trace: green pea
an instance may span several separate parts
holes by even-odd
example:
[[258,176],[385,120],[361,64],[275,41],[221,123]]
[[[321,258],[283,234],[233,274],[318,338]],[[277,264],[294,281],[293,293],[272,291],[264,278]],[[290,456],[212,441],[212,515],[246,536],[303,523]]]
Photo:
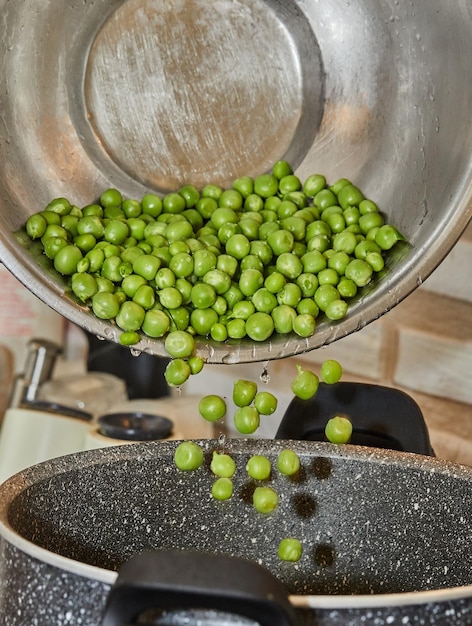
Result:
[[129,346],[137,344],[140,340],[140,334],[134,331],[125,331],[120,334],[119,341],[121,345],[125,346]]
[[337,204],[337,199],[335,194],[329,189],[321,189],[313,198],[313,204],[317,207],[322,211],[329,207]]
[[319,286],[314,295],[315,302],[321,311],[325,312],[330,302],[337,300],[339,300],[339,293],[336,288],[336,287],[330,284],[325,284]]
[[264,486],[264,487],[259,486],[254,490],[253,495],[253,504],[255,509],[259,512],[265,514],[269,514],[274,511],[278,504],[278,496],[276,492],[273,488]]
[[252,406],[244,406],[246,407],[241,407],[236,410],[234,416],[234,425],[237,431],[242,434],[253,434],[259,428],[260,422],[260,417],[256,408]]
[[171,359],[167,365],[164,374],[165,379],[168,385],[172,387],[178,387],[184,384],[188,380],[191,375],[191,370],[186,360],[182,359]]
[[185,210],[186,206],[186,202],[184,198],[176,192],[170,192],[163,197],[162,202],[163,212],[169,214],[178,214]]
[[347,254],[352,254],[354,251],[358,242],[355,234],[349,231],[344,230],[344,231],[335,234],[332,240],[333,247],[334,251],[343,252]]
[[316,235],[308,240],[307,247],[308,252],[314,251],[318,251],[322,253],[326,251],[330,248],[331,244],[331,237],[324,235]]
[[325,429],[325,434],[327,438],[331,443],[340,444],[348,443],[352,434],[352,423],[346,416],[334,416],[328,420]]
[[330,228],[332,233],[339,233],[343,231],[346,227],[345,219],[343,215],[339,213],[332,213],[326,217],[326,222]]
[[165,340],[165,349],[171,357],[178,358],[183,358],[191,356],[195,347],[195,342],[193,336],[187,332],[180,330],[169,332]]
[[256,310],[266,313],[270,313],[278,304],[276,296],[266,288],[262,287],[255,292],[252,297],[251,300]]
[[105,227],[104,232],[104,236],[105,240],[116,245],[120,245],[128,237],[129,233],[129,228],[127,224],[123,221],[116,219],[111,219]]
[[341,207],[344,209],[348,208],[350,206],[359,206],[360,202],[364,199],[364,195],[356,185],[348,184],[342,187],[339,191],[338,196],[338,201]]
[[386,225],[381,226],[377,232],[375,237],[375,241],[382,250],[389,250],[399,241],[404,240],[404,237],[400,233],[395,227],[388,224],[384,224]]
[[120,191],[114,188],[111,188],[104,191],[100,197],[100,203],[102,207],[118,207],[122,205],[123,199],[122,195]]
[[210,332],[213,325],[218,322],[219,317],[217,313],[212,308],[200,309],[193,309],[190,315],[190,322],[195,331],[199,335],[204,336],[208,336]]
[[106,292],[113,293],[115,290],[115,286],[112,281],[104,277],[97,275],[96,280],[99,292]]
[[90,204],[83,207],[82,210],[82,215],[83,217],[88,216],[95,215],[99,217],[103,217],[103,209],[99,204],[93,203],[95,204]]
[[334,384],[340,381],[343,373],[343,369],[341,365],[337,360],[333,359],[326,359],[322,364],[320,368],[320,376],[324,383],[329,384]]
[[222,397],[215,394],[210,394],[201,398],[199,402],[198,409],[201,416],[206,420],[210,422],[215,422],[221,419],[226,415],[227,407],[225,400]]
[[250,316],[256,312],[255,304],[250,300],[243,300],[236,303],[233,308],[231,316],[236,319],[247,320]]
[[232,256],[226,254],[222,254],[217,257],[216,265],[216,269],[223,272],[232,278],[236,273],[238,269],[239,265],[237,260]]
[[194,272],[195,276],[200,277],[204,275],[209,271],[216,268],[217,258],[216,254],[214,252],[204,249],[195,251],[194,256]]
[[197,201],[196,205],[196,209],[203,219],[210,219],[212,214],[218,207],[217,198],[207,197],[203,196],[204,190],[202,190],[202,197]]
[[232,398],[235,405],[239,407],[249,406],[253,401],[256,395],[257,391],[257,384],[253,381],[242,379],[237,379],[233,384]]
[[82,235],[77,235],[74,239],[74,243],[82,252],[86,253],[92,250],[96,246],[96,241],[95,237],[91,234],[84,234]]
[[187,362],[191,370],[191,375],[195,375],[201,372],[204,366],[204,361],[202,357],[196,356],[190,356],[187,360]]
[[235,258],[239,260],[242,259],[250,253],[250,241],[245,235],[241,234],[235,234],[230,237],[227,242],[225,247],[226,253]]
[[279,229],[269,234],[267,238],[267,242],[275,255],[279,255],[283,253],[290,252],[292,251],[294,244],[294,237],[292,233],[284,229]]
[[29,236],[33,239],[38,239],[42,237],[46,231],[47,225],[46,219],[40,214],[35,214],[28,218],[26,225],[26,231]]
[[319,285],[319,280],[315,274],[303,272],[296,279],[296,284],[301,291],[301,295],[305,298],[309,298],[313,297],[315,292]]
[[211,338],[216,341],[221,342],[225,342],[228,337],[228,333],[226,325],[220,322],[216,322],[211,326],[210,333]]
[[120,310],[116,316],[116,323],[123,331],[136,331],[140,329],[144,320],[145,312],[141,306],[131,301],[126,301],[120,306]]
[[163,337],[168,332],[170,325],[170,321],[168,315],[163,311],[156,309],[151,309],[146,311],[141,327],[143,332],[148,336],[154,338]]
[[50,211],[45,210],[38,213],[42,218],[46,220],[47,225],[60,225],[61,223],[61,216],[57,213]]
[[58,251],[64,247],[68,245],[67,240],[61,237],[50,237],[44,242],[43,246],[45,254],[49,259],[54,259]]
[[297,315],[293,321],[293,330],[298,336],[303,337],[311,337],[314,333],[316,325],[316,321],[313,315],[307,313],[303,313]]
[[179,308],[182,304],[182,296],[180,292],[174,287],[164,287],[158,291],[159,300],[163,307],[167,309],[174,309]]
[[303,272],[306,273],[318,274],[322,270],[326,268],[327,264],[326,258],[323,255],[319,250],[312,250],[305,253],[301,258],[301,263],[303,268]]
[[371,266],[365,261],[361,259],[352,259],[346,268],[345,273],[346,278],[352,279],[358,287],[362,287],[368,284],[372,277],[373,271]]
[[69,200],[65,198],[60,197],[52,200],[45,208],[45,211],[48,211],[56,213],[61,216],[69,214],[71,210],[72,206]]
[[235,339],[243,339],[246,335],[246,325],[245,320],[241,319],[231,319],[226,326],[227,330],[228,338]]
[[[320,285],[328,284],[336,286],[339,281],[339,275],[337,271],[333,267],[329,267],[320,271],[317,276]],[[332,255],[327,262],[329,262],[334,255]],[[347,265],[350,259],[348,258],[346,264]]]
[[140,305],[146,311],[153,308],[156,300],[155,293],[154,289],[150,286],[146,284],[142,284],[137,288],[132,297],[133,302]]
[[235,474],[236,468],[236,464],[230,455],[214,451],[212,457],[210,468],[213,473],[218,476],[226,478],[231,478]]
[[244,295],[239,287],[239,285],[233,282],[229,289],[222,295],[226,301],[229,309],[233,309],[236,304],[244,299]]
[[302,293],[300,287],[295,283],[288,282],[283,288],[282,290],[277,293],[277,300],[279,305],[284,304],[294,308],[298,305],[302,297]]
[[349,179],[343,178],[338,178],[330,187],[331,190],[337,195],[338,195],[340,191],[343,187],[347,185],[351,185],[351,181]]
[[371,212],[378,212],[378,207],[376,203],[371,200],[367,199],[363,199],[359,204],[359,208],[360,214],[364,215],[365,214]]
[[120,272],[120,267],[122,263],[120,256],[112,255],[106,258],[106,250],[105,253],[105,258],[102,265],[101,272],[102,276],[113,282],[120,283],[123,277]]
[[299,471],[300,467],[300,460],[297,454],[293,450],[289,449],[284,449],[278,454],[277,461],[277,467],[281,474],[288,476],[293,476]]
[[304,182],[302,187],[303,191],[308,197],[313,198],[321,191],[326,187],[326,179],[324,175],[318,174],[312,174],[306,178]]
[[278,548],[278,554],[280,559],[284,561],[292,562],[296,562],[300,560],[303,551],[301,541],[295,538],[285,538],[280,541]]
[[[297,315],[302,315],[307,314],[315,320],[319,315],[319,307],[315,302],[313,298],[303,298],[298,304],[296,308]],[[302,320],[299,320],[298,324],[300,324]],[[312,324],[312,322],[309,323]]]
[[340,320],[344,318],[347,312],[348,306],[346,302],[341,298],[329,302],[324,311],[327,318],[333,321]]
[[199,445],[192,441],[184,441],[178,445],[174,453],[174,462],[178,469],[184,471],[194,471],[201,467],[204,461],[204,454],[202,449]]
[[97,293],[98,289],[97,283],[95,279],[91,274],[83,273],[77,273],[73,275],[71,281],[71,287],[74,294],[83,302],[87,302],[91,298]]
[[278,401],[276,397],[271,393],[267,391],[261,391],[256,394],[254,401],[254,406],[260,415],[272,415],[276,410],[278,405]]
[[[92,298],[92,309],[97,318],[107,320],[116,318],[119,312],[120,306],[118,299],[114,293],[107,291],[98,291]],[[99,280],[97,277],[97,286],[99,286]]]
[[284,275],[280,272],[274,271],[265,278],[264,283],[264,287],[269,291],[274,294],[278,293],[285,285],[287,281]]
[[74,245],[70,244],[61,247],[56,253],[54,257],[54,268],[60,273],[64,275],[71,275],[76,272],[78,263],[83,257],[81,250]]
[[293,173],[292,167],[289,162],[283,160],[279,160],[272,166],[272,174],[279,180],[285,176],[289,175]]
[[296,203],[289,200],[283,200],[277,207],[277,213],[279,220],[283,220],[296,214],[298,210]]
[[214,499],[219,500],[226,500],[231,498],[233,493],[233,483],[230,478],[224,477],[219,477],[213,483],[211,492]]
[[304,400],[307,400],[313,397],[317,392],[319,384],[319,380],[317,375],[309,370],[305,370],[299,365],[297,365],[298,372],[291,384],[292,392],[298,397]]
[[336,287],[338,291],[341,298],[351,298],[355,296],[358,290],[357,286],[352,279],[345,278],[343,277],[339,282]]
[[296,310],[292,307],[288,305],[284,304],[280,304],[273,309],[271,314],[274,324],[274,329],[276,333],[283,334],[287,334],[293,331],[293,323],[297,315]]
[[270,478],[272,466],[270,460],[266,456],[262,455],[253,455],[248,460],[245,468],[248,475],[252,478],[256,480],[266,480]]
[[362,215],[359,219],[359,225],[362,233],[366,234],[373,228],[378,228],[384,225],[384,219],[380,212],[369,212]]
[[351,206],[343,210],[343,215],[347,226],[354,225],[358,224],[361,215],[360,208],[353,206]]
[[354,253],[355,257],[359,259],[365,260],[368,254],[374,252],[380,253],[381,249],[376,242],[368,239],[362,239],[356,246]]
[[177,278],[175,283],[175,287],[180,293],[182,297],[182,304],[185,305],[189,304],[191,301],[191,293],[193,285],[190,281],[185,278]]
[[203,277],[203,283],[211,286],[214,290],[216,294],[221,295],[225,293],[230,287],[232,283],[230,275],[223,271],[219,269],[214,269],[207,272]]
[[246,320],[246,333],[253,341],[265,341],[271,336],[274,330],[274,323],[272,317],[267,313],[256,311]]
[[371,252],[366,255],[365,260],[372,268],[375,272],[379,272],[383,270],[385,264],[384,259],[380,252]]
[[345,270],[351,259],[350,255],[343,251],[337,251],[329,257],[328,262],[328,268],[335,271],[338,277],[337,281],[331,283],[336,285],[339,281],[339,277],[344,276]]

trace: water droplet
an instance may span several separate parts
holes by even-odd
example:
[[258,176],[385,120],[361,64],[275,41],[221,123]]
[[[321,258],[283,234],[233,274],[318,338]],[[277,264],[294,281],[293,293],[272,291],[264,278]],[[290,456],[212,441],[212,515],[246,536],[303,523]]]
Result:
[[130,354],[134,357],[138,357],[141,355],[142,351],[136,348],[130,348]]
[[221,433],[218,437],[218,444],[223,448],[225,447],[226,443],[226,435],[223,433]]
[[260,375],[260,381],[267,385],[270,380],[270,375],[268,371],[268,365],[266,364],[265,363],[262,371]]
[[97,334],[96,337],[97,340],[101,341],[105,341],[105,337],[102,336]]

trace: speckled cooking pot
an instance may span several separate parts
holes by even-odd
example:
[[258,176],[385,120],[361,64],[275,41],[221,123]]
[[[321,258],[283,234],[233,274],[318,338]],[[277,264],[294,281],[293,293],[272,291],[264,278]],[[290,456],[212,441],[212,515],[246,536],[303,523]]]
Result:
[[[357,446],[337,446],[321,442],[236,440],[201,440],[207,463],[195,472],[180,472],[173,464],[175,441],[114,447],[67,456],[29,468],[5,482],[0,489],[0,623],[8,626],[43,625],[192,624],[246,623],[331,625],[336,624],[431,624],[443,626],[472,623],[472,469],[425,456]],[[270,516],[257,513],[250,502],[255,483],[246,475],[245,464],[252,454],[266,454],[274,461],[279,451],[290,445],[301,457],[301,471],[291,480],[274,469],[269,482],[279,493],[279,506]],[[208,466],[212,452],[223,448],[237,461],[232,500],[217,502],[209,495],[213,478]],[[299,563],[280,562],[277,553],[278,542],[287,535],[301,538],[305,550]],[[145,608],[144,617],[138,622],[136,615]]]

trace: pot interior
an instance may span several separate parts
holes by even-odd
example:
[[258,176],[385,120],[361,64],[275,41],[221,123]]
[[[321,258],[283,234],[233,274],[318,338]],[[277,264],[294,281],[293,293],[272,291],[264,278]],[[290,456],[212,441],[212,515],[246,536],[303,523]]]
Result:
[[[292,594],[362,594],[408,592],[466,585],[472,583],[472,508],[472,469],[422,456],[348,446],[339,447],[315,442],[232,440],[225,442],[210,440],[200,442],[205,452],[205,464],[194,472],[182,472],[174,466],[173,455],[177,442],[138,444],[72,455],[30,468],[4,484],[13,495],[4,508],[5,521],[20,537],[61,556],[109,570],[118,570],[133,554],[165,547],[241,556],[264,565],[278,577]],[[252,495],[257,482],[247,476],[245,465],[252,454],[265,454],[273,461],[273,472],[267,483],[279,493],[279,506],[268,516],[254,511]],[[214,477],[208,467],[214,450],[224,450],[237,461],[233,497],[227,501],[215,501],[210,492]],[[275,465],[278,452],[288,446],[297,451],[301,460],[301,471],[292,479],[280,474]],[[280,539],[291,536],[302,540],[304,554],[298,563],[282,562],[276,553]]]

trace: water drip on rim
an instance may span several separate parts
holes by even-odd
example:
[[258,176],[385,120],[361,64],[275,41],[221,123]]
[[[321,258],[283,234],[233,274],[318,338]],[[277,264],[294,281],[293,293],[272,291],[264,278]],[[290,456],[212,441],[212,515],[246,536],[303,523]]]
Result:
[[268,371],[268,368],[269,362],[265,362],[263,366],[263,369],[260,375],[260,379],[264,384],[268,384],[270,380],[270,375]]

